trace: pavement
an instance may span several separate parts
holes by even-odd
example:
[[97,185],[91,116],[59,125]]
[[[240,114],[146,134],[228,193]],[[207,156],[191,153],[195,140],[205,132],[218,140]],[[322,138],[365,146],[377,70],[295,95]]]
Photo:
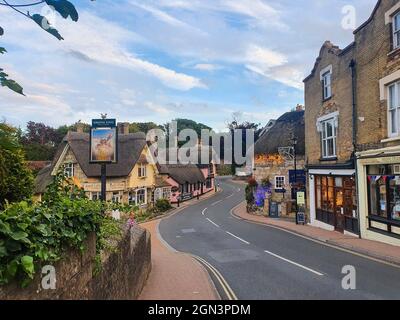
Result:
[[241,204],[232,210],[232,214],[241,219],[252,222],[259,223],[279,228],[289,232],[293,232],[300,235],[345,249],[374,258],[399,265],[400,267],[400,247],[379,242],[359,238],[352,236],[347,236],[339,232],[329,231],[308,225],[297,225],[293,222],[285,220],[269,218],[264,216],[256,215],[247,213],[246,207],[246,203],[242,202]]
[[[138,300],[219,300],[220,297],[205,267],[194,258],[187,254],[177,252],[162,240],[159,236],[158,231],[158,227],[160,220],[155,220],[140,225],[151,233],[152,265],[152,270],[148,280]],[[214,196],[217,193],[211,192],[199,200],[194,199],[184,203],[168,216],[176,215],[189,206]]]
[[[392,299],[400,299],[400,267],[383,260],[374,258],[342,248],[322,240],[327,235],[321,230],[313,230],[315,238],[310,237],[310,231],[307,236],[295,231],[288,230],[288,226],[276,226],[239,219],[232,214],[233,209],[241,205],[244,200],[244,187],[226,179],[219,179],[223,191],[212,197],[195,203],[182,209],[179,213],[159,221],[159,237],[178,252],[189,254],[206,267],[222,299],[277,300],[300,299],[306,300],[337,299],[351,300],[356,299],[369,300]],[[354,246],[354,240],[336,233],[328,235],[329,241]],[[344,287],[350,277],[355,288]],[[182,271],[170,270],[171,274],[178,273],[182,276]],[[362,242],[362,245],[371,247],[369,243]],[[389,254],[394,256],[398,253],[393,251]],[[356,244],[361,246],[361,242]]]

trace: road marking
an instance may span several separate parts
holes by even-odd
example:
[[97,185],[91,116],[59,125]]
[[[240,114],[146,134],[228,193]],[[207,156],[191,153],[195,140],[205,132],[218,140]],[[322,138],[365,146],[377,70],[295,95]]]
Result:
[[235,235],[227,231],[226,232],[226,233],[239,240],[244,243],[248,245],[250,245],[250,243]]
[[222,202],[224,200],[220,200],[216,202],[211,205],[214,206]]
[[203,217],[204,216],[206,211],[209,209],[207,208],[205,208],[202,212]]
[[207,220],[215,226],[219,228],[220,228],[220,226],[208,218],[206,218]]
[[301,268],[308,271],[313,273],[319,276],[323,276],[325,275],[321,273],[305,266],[290,260],[273,253],[266,250],[265,249],[265,253],[289,263]]
[[228,199],[234,196],[234,194],[231,195],[225,198]]
[[191,256],[202,264],[206,266],[205,267],[209,269],[209,270],[215,277],[217,279],[229,300],[238,300],[237,296],[219,271],[209,263],[205,260],[197,256],[193,255]]
[[241,192],[241,190],[242,189],[238,188],[238,192]]
[[370,256],[344,248],[340,247],[336,245],[332,244],[303,235],[289,230],[281,227],[267,224],[260,222],[243,219],[235,215],[233,211],[243,204],[239,204],[231,209],[230,212],[231,217],[238,220],[243,221],[250,224],[255,224],[266,228],[270,228],[282,231],[288,233],[292,235],[315,243],[323,246],[327,247],[359,257],[376,262],[382,264],[398,269],[400,269],[400,265],[394,263]]

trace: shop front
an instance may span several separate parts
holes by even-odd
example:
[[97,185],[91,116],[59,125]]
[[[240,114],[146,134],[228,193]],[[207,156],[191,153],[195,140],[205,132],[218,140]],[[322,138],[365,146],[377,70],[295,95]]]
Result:
[[361,234],[363,238],[379,241],[395,245],[400,245],[400,157],[396,156],[389,156],[385,157],[383,152],[381,158],[371,158],[366,155],[362,155],[358,161],[359,165],[359,187],[360,191],[359,198],[361,217]]
[[357,213],[357,196],[355,174],[355,170],[342,170],[325,172],[322,170],[309,170],[310,201],[310,210],[311,224],[328,230],[335,231],[347,234],[355,235],[359,234],[359,225]]

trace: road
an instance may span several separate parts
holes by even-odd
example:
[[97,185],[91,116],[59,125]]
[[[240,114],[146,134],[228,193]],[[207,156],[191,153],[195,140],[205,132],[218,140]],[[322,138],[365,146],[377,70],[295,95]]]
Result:
[[[333,299],[400,299],[400,268],[336,249],[314,241],[277,229],[240,220],[231,215],[231,209],[245,200],[243,186],[234,183],[227,179],[219,179],[223,191],[217,195],[185,209],[181,212],[161,221],[159,227],[159,232],[164,241],[177,251],[188,253],[201,258],[217,270],[233,292],[230,297],[222,286],[217,285],[223,298],[231,298],[236,296],[239,300],[258,300],[303,299],[310,300]],[[342,285],[342,270],[343,266],[354,266],[356,271],[356,290],[343,290]]]

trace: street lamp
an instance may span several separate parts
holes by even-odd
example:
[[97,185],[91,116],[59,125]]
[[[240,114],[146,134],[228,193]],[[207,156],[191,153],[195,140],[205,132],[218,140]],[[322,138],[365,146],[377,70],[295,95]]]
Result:
[[293,145],[294,157],[294,162],[295,180],[295,186],[296,190],[295,194],[296,208],[296,225],[300,224],[299,223],[298,218],[298,209],[297,194],[298,190],[297,181],[297,145],[298,141],[296,137],[294,136],[293,135],[292,141]]

